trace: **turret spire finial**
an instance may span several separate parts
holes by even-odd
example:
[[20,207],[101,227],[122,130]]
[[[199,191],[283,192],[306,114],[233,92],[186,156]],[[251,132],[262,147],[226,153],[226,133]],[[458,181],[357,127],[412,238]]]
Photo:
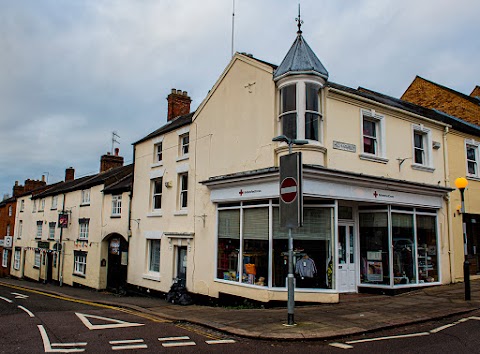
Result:
[[302,19],[301,21],[301,15],[300,6],[300,2],[298,5],[298,16],[295,20],[297,23],[298,29],[297,34],[301,35],[300,34],[302,33],[301,29],[301,25],[304,23]]

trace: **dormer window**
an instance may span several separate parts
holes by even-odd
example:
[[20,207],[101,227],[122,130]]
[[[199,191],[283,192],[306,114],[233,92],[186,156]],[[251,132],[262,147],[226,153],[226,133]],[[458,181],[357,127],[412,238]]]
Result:
[[294,83],[287,84],[280,88],[280,111],[279,118],[282,130],[281,134],[293,139],[305,139],[313,141],[321,141],[321,125],[322,121],[320,97],[320,85],[316,83],[307,81],[297,81]]

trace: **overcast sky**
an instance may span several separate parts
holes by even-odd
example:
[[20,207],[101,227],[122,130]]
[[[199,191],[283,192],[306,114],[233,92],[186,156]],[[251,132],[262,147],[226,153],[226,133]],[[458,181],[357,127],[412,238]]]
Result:
[[[0,196],[11,192],[15,180],[39,179],[45,173],[50,184],[63,179],[65,168],[73,166],[78,177],[99,172],[99,157],[111,149],[111,131],[118,131],[120,153],[128,163],[132,162],[132,143],[158,128],[166,122],[166,98],[172,87],[187,91],[192,99],[192,111],[199,105],[231,59],[232,0],[0,0]],[[480,82],[480,20],[480,0],[302,0],[303,35],[329,72],[331,81],[352,87],[362,86],[397,97],[401,96],[416,74],[469,95]],[[235,0],[235,51],[252,53],[257,58],[279,65],[295,38],[298,0]]]

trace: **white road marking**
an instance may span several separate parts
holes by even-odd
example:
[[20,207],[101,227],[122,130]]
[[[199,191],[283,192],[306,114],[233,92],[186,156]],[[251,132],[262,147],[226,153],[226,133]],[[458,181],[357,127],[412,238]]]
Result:
[[[120,320],[93,315],[83,314],[79,313],[75,313],[77,316],[88,329],[93,330],[103,329],[120,328],[127,327],[142,326],[145,324],[137,323],[133,323]],[[94,325],[87,319],[92,318],[102,320],[108,322],[112,322],[112,324],[108,324]]]
[[24,307],[19,305],[17,307],[21,309],[25,312],[31,317],[35,317],[35,315],[30,311]]
[[142,339],[136,339],[132,340],[119,340],[109,341],[109,344],[113,344],[111,345],[118,344],[127,344],[138,343],[142,343],[145,341]]
[[13,292],[10,294],[16,295],[15,298],[18,299],[25,299],[29,297],[30,296],[22,294],[14,292]]
[[12,301],[7,298],[3,297],[0,297],[0,299],[1,299],[9,303],[12,303]]
[[384,340],[397,339],[422,336],[430,335],[430,333],[428,332],[421,332],[419,333],[408,334],[402,335],[392,336],[380,337],[376,338],[366,339],[351,341],[345,342],[348,344],[362,343],[367,342]]
[[443,330],[456,325],[457,324],[459,323],[457,322],[449,324],[442,326],[441,326],[432,330],[430,330],[430,333],[435,334],[433,333],[437,333]]
[[[65,348],[59,348],[53,349],[52,346],[58,347],[63,346],[67,347],[72,346],[73,343],[59,343],[51,344],[45,329],[44,329],[43,325],[37,325],[41,335],[44,346],[44,351],[47,353],[57,352],[60,353],[81,352],[85,351],[85,348],[73,348],[69,349]],[[75,343],[75,344],[79,346],[84,346],[88,343]]]
[[70,347],[81,346],[85,346],[88,344],[85,342],[80,342],[76,343],[51,343],[51,347]]
[[187,342],[172,342],[162,343],[162,346],[165,347],[173,347],[190,346],[195,346],[196,344],[195,342],[191,341]]
[[171,341],[184,340],[188,340],[191,338],[187,336],[182,336],[180,337],[168,337],[158,338],[159,341]]
[[330,346],[339,348],[344,349],[350,349],[354,347],[351,345],[346,344],[342,343],[334,342],[336,343],[331,343],[329,344]]
[[112,346],[112,350],[119,350],[136,349],[145,349],[149,347],[145,344],[135,344],[137,345],[133,345],[117,346]]
[[207,340],[206,343],[210,345],[219,344],[225,344],[236,343],[236,341],[234,340],[229,339],[226,339],[222,340]]

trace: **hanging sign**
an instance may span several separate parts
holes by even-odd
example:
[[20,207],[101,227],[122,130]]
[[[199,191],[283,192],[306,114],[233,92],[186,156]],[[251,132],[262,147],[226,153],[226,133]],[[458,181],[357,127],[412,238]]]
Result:
[[58,227],[61,228],[67,228],[68,226],[68,214],[66,213],[61,213],[60,215],[59,213]]

